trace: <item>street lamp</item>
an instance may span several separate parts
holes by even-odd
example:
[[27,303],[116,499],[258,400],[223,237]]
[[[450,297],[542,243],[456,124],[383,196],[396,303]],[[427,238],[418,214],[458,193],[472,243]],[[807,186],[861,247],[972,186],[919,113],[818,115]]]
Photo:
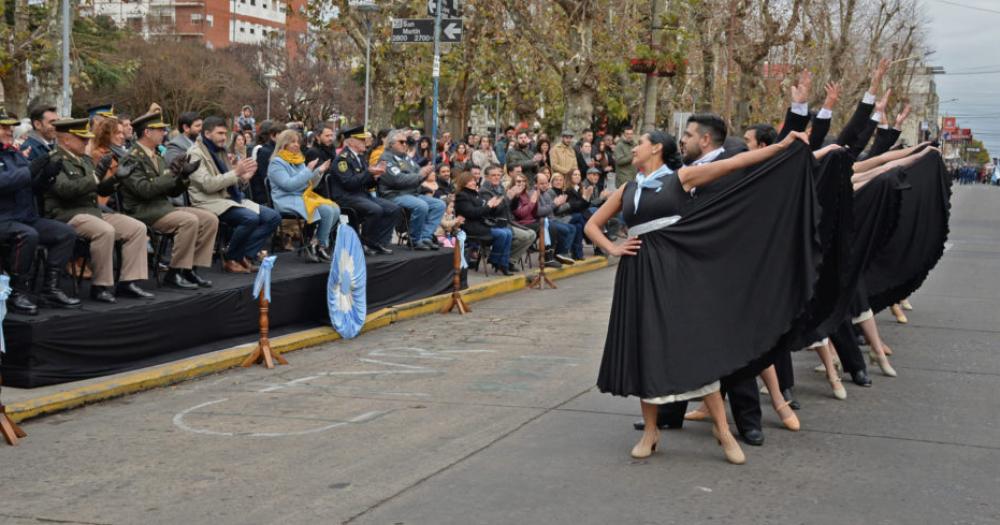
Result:
[[267,97],[266,112],[265,119],[270,121],[271,101],[271,87],[272,79],[278,76],[273,72],[268,72],[270,73],[265,73],[264,78],[265,76],[267,87]]
[[370,102],[371,63],[370,56],[371,52],[372,24],[371,15],[379,10],[378,6],[374,4],[374,0],[350,0],[349,6],[357,9],[364,14],[364,18],[366,30],[366,47],[365,70],[365,89],[364,112],[364,127],[367,132],[369,126]]

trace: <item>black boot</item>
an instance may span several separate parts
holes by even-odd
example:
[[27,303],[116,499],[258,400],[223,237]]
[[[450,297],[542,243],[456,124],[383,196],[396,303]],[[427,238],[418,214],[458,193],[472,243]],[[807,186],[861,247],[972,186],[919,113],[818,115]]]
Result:
[[37,315],[38,311],[37,305],[32,301],[28,295],[21,290],[21,283],[17,275],[10,275],[10,283],[11,292],[7,300],[9,306],[13,312],[25,315]]
[[7,301],[12,311],[25,315],[37,315],[38,311],[38,307],[23,290],[23,283],[18,275],[11,275],[9,283],[11,291]]
[[41,294],[42,299],[47,303],[53,306],[65,308],[76,308],[80,307],[81,303],[80,299],[68,296],[60,287],[60,275],[62,270],[61,266],[57,266],[47,265],[45,269],[43,288]]

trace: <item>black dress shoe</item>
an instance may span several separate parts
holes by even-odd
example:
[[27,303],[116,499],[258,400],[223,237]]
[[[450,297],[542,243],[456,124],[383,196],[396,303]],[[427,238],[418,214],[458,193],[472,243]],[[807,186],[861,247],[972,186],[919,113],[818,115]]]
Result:
[[14,290],[10,295],[8,299],[8,304],[13,312],[25,315],[38,315],[38,307],[32,302],[28,296],[21,292]]
[[379,244],[380,245],[376,245],[372,246],[372,249],[376,252],[380,254],[387,255],[389,255],[393,253],[393,251],[387,247],[383,245]]
[[376,255],[376,251],[371,248],[367,246],[363,246],[363,252],[366,257],[372,257]]
[[791,389],[785,389],[782,393],[783,397],[788,403],[790,408],[794,410],[800,410],[801,406],[799,402],[793,398],[792,394]]
[[203,288],[211,288],[213,283],[209,280],[204,279],[195,272],[193,268],[189,270],[184,270],[181,275],[188,281],[193,283]]
[[180,271],[172,268],[164,277],[163,284],[168,287],[185,290],[193,290],[198,288],[197,284],[190,282],[182,276]]
[[[683,422],[676,424],[671,424],[658,421],[657,427],[662,430],[665,429],[682,429]],[[645,425],[644,420],[640,419],[633,423],[633,429],[640,431],[645,431]]]
[[852,380],[856,385],[864,387],[872,387],[872,382],[865,369],[861,370],[850,373]]
[[117,290],[117,295],[131,298],[146,299],[153,299],[155,295],[142,289],[136,282],[129,282],[127,283],[119,283]]
[[322,246],[318,246],[316,249],[316,253],[321,260],[325,262],[329,262],[333,259],[330,254],[326,248]]
[[740,433],[741,438],[749,445],[754,446],[759,446],[763,445],[764,441],[764,435],[762,431],[758,429],[749,429],[745,431]]
[[117,302],[115,295],[112,292],[109,287],[101,286],[91,286],[90,291],[90,298],[95,301],[113,304]]

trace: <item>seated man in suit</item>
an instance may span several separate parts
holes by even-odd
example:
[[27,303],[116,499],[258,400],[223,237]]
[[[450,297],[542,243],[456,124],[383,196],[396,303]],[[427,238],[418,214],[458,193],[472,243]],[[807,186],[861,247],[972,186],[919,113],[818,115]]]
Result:
[[209,117],[204,120],[202,133],[188,152],[189,162],[200,162],[198,168],[191,176],[189,193],[193,207],[206,210],[218,216],[221,221],[234,228],[223,263],[223,270],[230,273],[250,273],[257,268],[256,261],[258,254],[265,246],[281,223],[280,213],[245,198],[240,186],[250,181],[257,169],[257,162],[252,159],[239,160],[233,169],[228,165],[225,148],[227,129],[225,121],[218,117]]
[[186,163],[186,155],[177,157],[168,170],[167,163],[157,150],[166,135],[167,125],[162,122],[160,113],[139,116],[132,122],[137,138],[136,143],[121,163],[131,167],[131,175],[121,184],[125,212],[159,232],[174,235],[169,270],[165,278],[165,285],[181,289],[195,289],[199,287],[211,287],[211,282],[200,277],[194,270],[194,266],[210,268],[219,219],[216,215],[206,210],[192,207],[175,207],[170,198],[182,195],[188,188],[191,174],[199,167],[198,163]]

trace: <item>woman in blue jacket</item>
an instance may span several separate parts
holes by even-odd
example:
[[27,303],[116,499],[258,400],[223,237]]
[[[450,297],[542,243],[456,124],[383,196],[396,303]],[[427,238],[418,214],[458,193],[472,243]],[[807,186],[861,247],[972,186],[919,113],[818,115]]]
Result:
[[318,166],[318,160],[306,164],[301,148],[301,138],[296,130],[285,130],[279,134],[276,141],[275,150],[268,167],[268,179],[271,185],[271,195],[274,208],[282,214],[294,214],[310,222],[319,219],[319,226],[315,238],[308,244],[307,251],[309,259],[319,263],[319,260],[330,261],[329,247],[332,228],[339,221],[340,211],[336,204],[326,199],[316,196],[310,197],[310,212],[307,216],[307,204],[303,194],[317,185],[329,167],[329,160]]

